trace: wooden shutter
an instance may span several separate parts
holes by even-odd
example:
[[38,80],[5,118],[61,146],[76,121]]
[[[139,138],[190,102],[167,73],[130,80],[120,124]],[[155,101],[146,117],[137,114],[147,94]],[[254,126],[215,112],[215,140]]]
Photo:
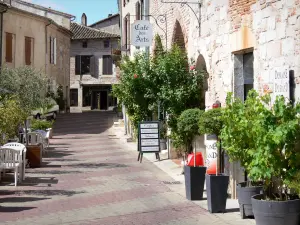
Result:
[[13,35],[10,33],[6,33],[6,62],[11,63],[12,63],[13,59]]
[[97,75],[95,73],[95,57],[93,56],[91,56],[90,61],[90,72],[91,76],[95,77],[93,76]]
[[57,39],[55,38],[53,38],[53,63],[56,64],[57,62]]
[[110,56],[105,55],[107,56],[103,56],[103,75],[112,75],[112,57]]
[[32,46],[32,41],[30,37],[25,37],[25,65],[31,65],[31,54],[32,48],[31,44]]
[[138,1],[136,4],[136,20],[140,20],[140,4]]
[[128,33],[127,44],[129,50],[130,48],[130,39],[131,31],[130,33],[131,28],[130,21],[130,14],[128,14],[128,26],[127,30],[128,28],[127,35]]
[[49,56],[50,60],[50,64],[52,64],[53,61],[52,60],[53,47],[52,49],[53,42],[52,41],[52,37],[50,37],[50,58]]
[[76,75],[80,75],[81,73],[81,56],[79,55],[78,54],[75,58],[75,73]]

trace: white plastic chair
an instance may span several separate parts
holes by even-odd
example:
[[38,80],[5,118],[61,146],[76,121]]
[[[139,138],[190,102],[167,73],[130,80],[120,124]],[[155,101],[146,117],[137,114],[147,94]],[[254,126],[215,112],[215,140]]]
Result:
[[40,133],[42,135],[43,139],[43,147],[46,153],[46,149],[47,150],[49,146],[50,130],[46,131],[42,130],[35,130],[34,132]]
[[22,166],[22,153],[21,151],[9,148],[0,148],[0,167],[5,173],[5,170],[14,170],[15,186],[17,186],[19,170]]
[[2,146],[4,148],[8,148],[16,150],[21,152],[22,154],[22,164],[20,174],[21,172],[21,179],[24,180],[25,180],[25,176],[26,160],[26,154],[27,150],[25,146],[26,145],[24,145],[20,143],[14,142],[10,142],[12,143],[8,143]]
[[44,141],[44,139],[41,133],[37,132],[31,132],[27,134],[26,137],[28,145],[35,145],[42,144],[42,154],[44,154],[44,151],[46,147],[46,145]]

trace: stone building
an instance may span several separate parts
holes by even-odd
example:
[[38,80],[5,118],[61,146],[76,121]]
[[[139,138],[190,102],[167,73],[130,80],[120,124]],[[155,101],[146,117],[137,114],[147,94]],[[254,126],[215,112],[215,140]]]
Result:
[[108,32],[113,34],[117,34],[120,35],[120,17],[118,13],[113,15],[111,14],[109,14],[107,18],[100,20],[88,26],[90,27],[98,29],[102,31]]
[[[116,105],[116,100],[111,95],[112,84],[117,83],[117,74],[118,70],[115,65],[112,55],[112,51],[118,48],[118,43],[120,35],[116,33],[110,33],[103,30],[108,29],[112,29],[115,20],[106,19],[102,21],[106,25],[101,25],[101,21],[94,24],[93,27],[87,26],[87,18],[84,13],[82,16],[81,24],[73,22],[71,24],[71,30],[73,33],[71,44],[70,65],[70,76],[71,88],[70,92],[71,104],[71,112],[81,112],[84,110],[107,110]],[[101,30],[94,27],[101,27]],[[112,24],[107,22],[112,20]]]
[[[188,56],[196,61],[196,67],[205,69],[208,74],[205,102],[206,108],[210,109],[217,100],[224,106],[227,93],[232,91],[235,96],[244,100],[249,90],[253,88],[261,93],[270,92],[274,100],[276,95],[282,94],[297,102],[300,96],[300,54],[300,0],[238,0],[194,0],[188,1],[178,0],[174,1],[166,0],[149,0],[149,9],[150,19],[154,28],[154,34],[160,34],[165,45],[169,48],[175,42],[187,51]],[[235,186],[237,182],[244,181],[243,170],[235,163],[227,163],[227,168],[231,175],[230,186],[232,197],[236,197]],[[140,1],[123,1],[119,2],[121,13],[135,15],[137,10],[134,6]],[[125,18],[122,22],[123,31],[127,27]],[[154,18],[166,18],[158,21],[158,27]],[[124,32],[122,36],[123,42],[127,39]],[[284,76],[274,76],[280,74]]]
[[10,68],[15,68],[25,66],[31,66],[38,70],[42,71],[48,76],[50,86],[55,90],[60,85],[63,87],[65,107],[69,107],[69,89],[70,85],[69,72],[70,39],[72,34],[70,31],[70,21],[75,16],[33,4],[17,0],[6,1],[8,9],[3,15],[2,40],[2,64]]

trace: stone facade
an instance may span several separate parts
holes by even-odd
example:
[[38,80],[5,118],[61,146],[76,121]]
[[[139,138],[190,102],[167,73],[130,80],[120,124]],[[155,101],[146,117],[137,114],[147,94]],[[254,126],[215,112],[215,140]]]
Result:
[[[31,39],[31,61],[30,65],[35,68],[44,72],[47,76],[54,91],[60,84],[63,88],[64,96],[67,108],[69,105],[69,91],[70,83],[69,74],[70,76],[69,68],[70,42],[71,34],[68,23],[70,24],[71,15],[55,11],[51,17],[55,19],[55,21],[43,15],[51,15],[51,10],[37,5],[27,4],[27,2],[12,0],[12,6],[3,15],[3,40],[2,63],[11,68],[15,68],[25,66],[25,38],[27,37]],[[7,46],[11,46],[12,50],[11,52],[12,60],[6,60]],[[51,38],[55,38],[56,44],[51,51],[50,46]],[[12,39],[11,44],[7,44],[7,39],[11,35]],[[53,61],[50,60],[52,51],[53,57]],[[56,22],[61,22],[60,24]]]
[[[300,98],[300,59],[299,55],[300,49],[300,0],[202,0],[200,4],[189,4],[193,11],[187,5],[178,3],[162,3],[169,1],[150,0],[150,14],[158,19],[160,15],[166,15],[166,23],[159,23],[163,30],[156,25],[155,20],[151,17],[150,19],[154,27],[154,34],[161,35],[162,43],[169,48],[175,42],[184,47],[189,57],[196,60],[196,66],[206,69],[209,76],[207,82],[208,89],[205,100],[206,109],[210,109],[213,103],[218,101],[224,106],[227,92],[233,92],[235,96],[245,99],[246,88],[253,87],[261,93],[266,92],[273,92],[273,84],[274,70],[280,70],[284,69],[295,76],[295,101]],[[235,184],[243,179],[243,172],[237,164],[227,164],[227,169],[231,171],[231,189],[232,197],[236,197]],[[122,7],[122,14],[134,13],[134,1],[130,1],[132,5],[127,9]],[[177,2],[185,2],[181,0]]]
[[[110,96],[112,85],[117,83],[118,81],[117,75],[119,74],[119,70],[115,65],[114,61],[110,61],[112,68],[111,74],[106,74],[104,70],[105,57],[112,57],[112,49],[118,49],[119,36],[118,34],[110,35],[113,33],[107,33],[104,31],[106,26],[110,29],[111,28],[110,24],[107,24],[107,20],[104,20],[104,26],[99,22],[96,24],[104,29],[98,29],[86,26],[87,19],[84,13],[82,20],[82,24],[72,24],[72,27],[74,35],[71,42],[70,65],[70,77],[71,91],[75,91],[77,93],[75,97],[77,99],[75,104],[71,103],[71,112],[77,113],[85,110],[98,109],[104,110],[111,109],[115,104],[115,100]],[[85,57],[90,55],[89,64],[89,73],[79,74],[76,70],[76,57]],[[101,95],[106,96],[105,99],[101,99]],[[115,20],[112,20],[112,26],[114,26]],[[80,36],[75,35],[80,32]],[[100,101],[104,105],[100,105]],[[96,98],[100,98],[97,101]]]
[[108,18],[106,18],[95,23],[88,26],[90,27],[105,31],[106,32],[116,34],[120,34],[120,19],[119,14],[114,14],[116,15],[109,15]]

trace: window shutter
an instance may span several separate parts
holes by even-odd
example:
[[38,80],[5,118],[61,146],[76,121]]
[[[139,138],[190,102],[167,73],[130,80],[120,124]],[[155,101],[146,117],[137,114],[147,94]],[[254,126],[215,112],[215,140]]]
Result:
[[53,39],[53,63],[56,64],[57,62],[57,41],[56,40],[58,39],[54,38]]
[[97,75],[95,73],[95,58],[93,55],[90,59],[90,72],[91,76],[95,77],[93,76]]
[[13,59],[13,35],[10,33],[6,33],[6,62],[12,63]]
[[108,69],[107,73],[108,75],[112,75],[112,68],[113,64],[112,61],[112,57],[111,56],[107,56],[107,71]]
[[136,4],[136,20],[140,20],[140,4],[138,1]]
[[128,14],[128,26],[127,30],[129,30],[127,32],[128,36],[127,41],[127,45],[128,47],[126,48],[130,49],[130,42],[131,44],[130,39],[131,31],[130,33],[131,28],[130,21],[130,14]]
[[81,73],[81,59],[80,55],[77,55],[75,58],[75,73],[76,75],[80,75]]
[[31,65],[31,38],[27,37],[25,37],[25,65]]
[[105,75],[107,74],[107,60],[106,56],[103,56],[103,69],[102,74]]
[[50,58],[49,56],[50,60],[50,64],[52,64],[52,37],[50,37]]

